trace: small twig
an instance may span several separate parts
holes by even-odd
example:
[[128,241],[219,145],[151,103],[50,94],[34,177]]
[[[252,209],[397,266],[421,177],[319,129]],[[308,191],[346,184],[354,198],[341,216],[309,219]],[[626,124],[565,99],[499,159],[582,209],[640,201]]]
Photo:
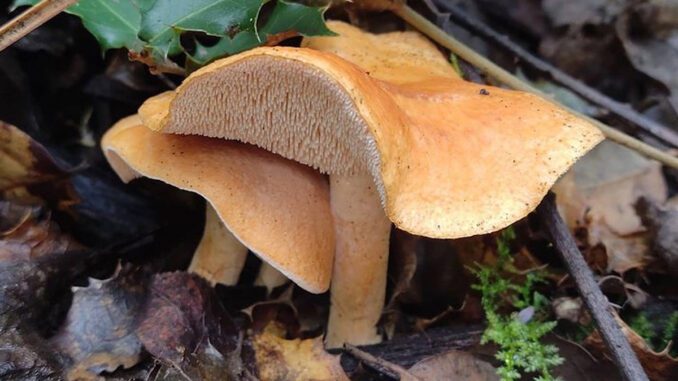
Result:
[[616,321],[610,308],[610,303],[603,294],[594,278],[592,273],[563,220],[559,214],[555,202],[554,194],[548,194],[537,209],[537,213],[543,226],[551,237],[551,241],[562,257],[577,286],[580,294],[596,323],[597,327],[625,380],[632,381],[643,381],[648,379],[642,367],[620,327]]
[[43,0],[0,27],[0,52],[43,24],[71,5],[79,0]]
[[186,70],[166,57],[158,61],[154,60],[157,58],[145,51],[139,52],[128,50],[128,60],[140,62],[146,65],[151,73],[155,75],[165,73],[186,77]]
[[368,367],[396,381],[420,381],[420,379],[412,374],[404,368],[398,365],[372,355],[356,347],[349,344],[344,344],[344,351],[358,360]]
[[554,81],[570,89],[589,101],[603,107],[620,117],[669,144],[678,147],[678,134],[666,126],[642,115],[628,105],[617,101],[592,88],[535,55],[509,39],[507,35],[502,35],[480,20],[473,17],[451,4],[444,4],[443,6],[452,20],[459,24],[499,45],[523,61],[540,71],[549,74]]
[[[508,86],[515,89],[536,94],[542,97],[549,102],[556,103],[545,94],[476,52],[442,30],[408,6],[403,4],[392,10],[395,14],[430,38],[459,56],[482,71]],[[563,105],[559,105],[574,114],[588,121],[600,129],[607,138],[671,167],[678,169],[678,158],[664,152],[638,140],[597,120],[591,118]]]

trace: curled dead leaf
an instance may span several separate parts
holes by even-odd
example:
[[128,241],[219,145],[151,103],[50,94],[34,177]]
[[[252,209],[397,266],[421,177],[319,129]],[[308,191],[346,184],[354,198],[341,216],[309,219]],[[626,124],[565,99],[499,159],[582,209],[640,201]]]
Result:
[[488,363],[478,359],[468,352],[454,350],[424,359],[409,368],[409,372],[421,381],[447,380],[470,381],[498,381],[499,378],[494,367]]
[[32,261],[48,255],[57,255],[76,250],[82,249],[82,246],[68,235],[62,233],[58,225],[51,220],[48,215],[44,215],[40,208],[20,205],[0,200],[0,225],[2,229],[0,233],[0,262]]
[[270,324],[262,334],[253,337],[252,344],[254,349],[259,376],[262,381],[312,381],[349,380],[342,368],[338,356],[331,355],[324,350],[322,339],[318,338],[303,340],[298,339],[292,340],[286,340],[275,333],[277,329],[274,324]]
[[650,260],[645,227],[633,207],[637,199],[643,197],[661,203],[667,199],[667,187],[659,164],[644,158],[630,150],[610,142],[603,142],[580,160],[553,188],[557,194],[558,206],[570,228],[586,227],[588,231],[588,244],[592,247],[601,244],[606,248],[608,270],[622,273],[630,269],[645,266]]
[[562,319],[567,320],[576,324],[587,325],[591,323],[591,317],[587,312],[581,298],[577,297],[566,297],[554,298],[551,302],[551,306],[557,319]]
[[643,198],[636,203],[636,209],[643,222],[649,229],[653,253],[663,260],[670,272],[676,276],[678,273],[678,233],[678,206],[673,206],[668,203],[664,206],[658,205],[648,200]]
[[75,194],[68,180],[68,174],[47,151],[42,145],[14,126],[0,121],[0,193],[4,199],[36,204],[41,203],[46,198],[68,204],[74,202]]
[[212,287],[203,279],[195,275],[182,272],[155,274],[152,278],[149,288],[150,292],[136,333],[146,350],[158,360],[170,367],[183,378],[197,379],[209,381],[238,379],[246,371],[243,367],[240,355],[242,340],[241,336],[230,317],[219,303]]
[[675,70],[678,64],[678,4],[674,1],[650,0],[636,3],[627,7],[617,20],[616,25],[617,33],[623,44],[627,56],[635,68],[659,81],[667,87],[670,93],[669,100],[674,110],[678,111],[678,78],[675,74]]
[[113,276],[107,280],[90,279],[88,287],[73,287],[73,301],[64,324],[52,341],[59,351],[70,358],[71,364],[67,372],[67,380],[98,380],[101,373],[115,371],[118,367],[130,368],[139,361],[142,349],[141,344],[135,333],[138,316],[145,298],[145,290],[141,272],[129,266],[118,268]]
[[[678,359],[670,357],[669,352],[669,346],[661,352],[656,352],[646,343],[644,339],[630,328],[619,316],[615,316],[617,321],[628,340],[650,379],[656,381],[666,381],[678,379]],[[585,345],[593,350],[597,353],[607,353],[606,347],[597,329],[584,341]]]

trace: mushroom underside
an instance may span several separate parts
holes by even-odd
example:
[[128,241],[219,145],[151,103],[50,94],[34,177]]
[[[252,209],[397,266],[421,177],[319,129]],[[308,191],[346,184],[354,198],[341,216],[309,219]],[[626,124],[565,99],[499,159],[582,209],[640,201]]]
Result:
[[[233,283],[247,248],[308,291],[318,293],[326,291],[329,285],[334,254],[334,231],[329,203],[329,191],[325,178],[313,170],[255,147],[240,143],[200,137],[185,137],[154,132],[142,125],[139,117],[130,117],[122,120],[107,132],[102,141],[104,152],[115,171],[126,181],[142,176],[162,181],[175,187],[201,194],[215,212],[211,219],[208,208],[206,231],[198,251],[204,250],[208,255],[192,264],[194,268],[209,266],[206,272],[214,283],[220,281],[222,275],[227,283]],[[220,269],[209,262],[219,258],[213,254],[230,249],[236,248],[237,255],[230,259],[232,263]],[[223,247],[211,238],[231,243]]]
[[289,53],[281,48],[264,54],[252,54],[198,75],[186,81],[173,96],[163,96],[161,100],[169,110],[156,127],[164,132],[225,138],[252,144],[330,175],[371,174],[387,216],[399,228],[414,234],[438,238],[456,238],[496,231],[525,216],[535,208],[553,183],[575,161],[602,138],[599,131],[539,97],[471,83],[453,78],[397,85],[376,80],[346,61],[331,70],[326,68],[340,59],[330,54],[327,62],[312,64],[302,48]]

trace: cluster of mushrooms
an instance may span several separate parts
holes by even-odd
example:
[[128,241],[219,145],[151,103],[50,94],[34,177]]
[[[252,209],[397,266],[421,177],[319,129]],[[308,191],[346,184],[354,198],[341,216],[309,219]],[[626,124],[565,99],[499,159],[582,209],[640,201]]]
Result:
[[125,182],[143,175],[204,196],[207,203],[205,231],[189,269],[215,283],[236,284],[249,250],[264,261],[258,282],[273,287],[288,278],[307,291],[320,294],[331,288],[331,305],[326,338],[327,347],[379,342],[376,326],[384,305],[391,224],[413,234],[437,238],[456,238],[498,231],[531,212],[562,173],[603,138],[596,128],[550,102],[530,94],[466,82],[460,78],[443,55],[432,43],[414,31],[372,35],[345,23],[332,21],[327,24],[338,36],[305,38],[301,47],[262,47],[217,61],[191,74],[177,89],[148,99],[135,115],[121,120],[103,136],[102,149],[113,168]]

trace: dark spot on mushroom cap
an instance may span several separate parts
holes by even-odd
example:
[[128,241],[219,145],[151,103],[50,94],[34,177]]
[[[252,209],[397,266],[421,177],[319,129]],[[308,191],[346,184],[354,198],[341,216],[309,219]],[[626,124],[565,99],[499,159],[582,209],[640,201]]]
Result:
[[483,88],[481,90],[480,88],[479,94],[482,95],[490,95],[490,92]]

